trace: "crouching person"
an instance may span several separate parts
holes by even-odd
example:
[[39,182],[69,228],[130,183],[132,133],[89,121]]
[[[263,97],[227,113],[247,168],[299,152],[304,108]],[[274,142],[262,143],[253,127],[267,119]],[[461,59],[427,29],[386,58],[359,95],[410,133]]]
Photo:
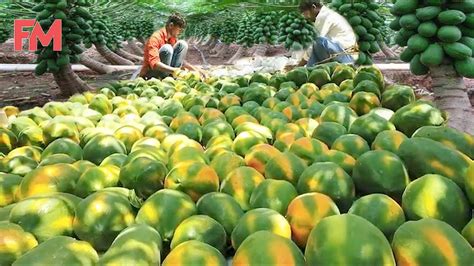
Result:
[[308,66],[308,67],[331,61],[336,61],[342,63],[353,63],[354,59],[349,53],[356,48],[356,36],[351,26],[345,18],[336,12],[327,7],[322,4],[321,0],[302,0],[299,7],[300,11],[306,19],[314,24],[315,28],[319,35],[309,50],[307,50],[299,66]]
[[144,62],[140,72],[140,77],[146,79],[155,78],[162,79],[171,75],[181,69],[185,69],[195,71],[202,73],[200,69],[192,65],[185,61],[188,50],[188,44],[183,40],[178,40],[178,35],[186,28],[186,22],[184,18],[179,15],[175,14],[169,17],[166,26],[155,32],[149,39],[145,45],[144,52]]

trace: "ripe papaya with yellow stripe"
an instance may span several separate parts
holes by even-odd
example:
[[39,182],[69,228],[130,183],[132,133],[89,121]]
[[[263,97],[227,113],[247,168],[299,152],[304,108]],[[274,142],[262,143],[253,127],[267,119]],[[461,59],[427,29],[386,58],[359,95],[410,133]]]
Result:
[[302,266],[305,265],[305,261],[304,256],[300,249],[290,240],[286,238],[268,231],[260,231],[250,235],[250,236],[245,239],[237,250],[231,265],[240,266],[277,265],[283,265],[294,266],[298,265]]
[[460,233],[443,221],[431,218],[426,218],[416,221],[410,221],[405,223],[395,232],[392,243],[393,252],[398,265],[470,265],[474,260],[474,252],[471,246],[466,239],[464,239]]

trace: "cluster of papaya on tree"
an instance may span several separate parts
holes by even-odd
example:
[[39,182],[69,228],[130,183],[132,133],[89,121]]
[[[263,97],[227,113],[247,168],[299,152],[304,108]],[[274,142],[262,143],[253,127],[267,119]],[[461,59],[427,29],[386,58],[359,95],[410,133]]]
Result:
[[312,44],[314,39],[317,35],[314,26],[309,22],[300,14],[296,12],[292,12],[282,16],[279,21],[280,36],[278,41],[283,43],[287,49],[296,50],[300,50],[308,48]]
[[408,0],[397,0],[394,5],[391,11],[396,17],[389,27],[398,32],[396,39],[397,44],[407,48],[400,54],[400,59],[410,63],[410,68],[413,74],[418,75],[423,75],[428,73],[430,69],[445,64],[453,65],[457,73],[461,76],[470,78],[474,78],[474,60],[473,56],[474,50],[474,1],[434,0],[427,0],[423,2]]
[[[140,59],[133,56],[121,50],[123,37],[120,34],[118,30],[114,30],[115,27],[107,16],[95,16],[94,18],[87,21],[87,24],[89,24],[91,29],[86,32],[86,36],[83,42],[86,48],[90,48],[93,44],[99,53],[111,63],[121,65],[132,65],[135,63],[132,61],[139,61]],[[117,56],[118,53],[121,56]]]
[[[208,32],[208,29],[205,24],[206,21],[202,20],[194,19],[190,19],[188,25],[185,30],[184,35],[187,38],[194,37],[198,38],[202,38],[206,36]],[[234,41],[234,40],[235,39],[231,40]]]
[[224,19],[222,24],[221,41],[226,44],[231,44],[237,37],[238,32],[238,28],[233,24],[234,18],[230,15],[232,14],[228,14]]
[[110,28],[111,24],[107,21],[107,17],[103,16],[102,18],[88,20],[88,24],[92,26],[92,30],[87,31],[88,35],[84,40],[85,47],[89,48],[95,43],[99,43],[99,44],[108,46],[110,49],[115,50],[117,46],[120,42],[121,36],[118,36],[116,32],[112,32]]
[[85,7],[90,6],[89,2],[82,0],[76,0],[70,1],[62,0],[52,4],[51,1],[41,0],[32,10],[38,13],[36,18],[41,26],[46,32],[51,27],[54,21],[58,19],[62,20],[63,25],[62,30],[62,50],[58,52],[53,51],[53,43],[45,47],[40,46],[36,52],[37,56],[37,66],[35,72],[38,76],[48,72],[58,74],[62,68],[66,67],[72,63],[77,63],[79,60],[79,56],[83,51],[80,45],[87,33],[91,28],[87,21],[93,17]]
[[253,35],[255,32],[255,25],[253,24],[254,18],[255,13],[247,12],[242,18],[239,24],[238,29],[238,33],[236,41],[236,43],[245,47],[250,47],[254,45],[255,43],[255,39],[254,41]]
[[215,38],[219,38],[224,44],[230,44],[234,42],[245,47],[250,47],[256,44],[266,44],[275,45],[280,43],[284,44],[287,49],[299,50],[308,48],[311,44],[317,35],[313,25],[309,22],[305,20],[303,16],[297,12],[275,11],[269,11],[265,12],[247,12],[239,18],[235,17],[232,13],[226,13],[223,19],[210,18],[200,22],[194,23],[190,23],[186,32],[186,37],[205,37],[209,35]]
[[380,50],[379,42],[383,41],[382,28],[384,25],[384,18],[377,13],[377,11],[381,5],[372,0],[361,0],[357,1],[351,0],[333,0],[330,5],[330,7],[340,14],[344,16],[353,28],[357,38],[359,53],[356,63],[360,65],[372,65],[372,54],[379,52]]
[[130,19],[127,16],[116,23],[115,26],[122,37],[126,40],[130,40],[134,38],[139,39],[137,40],[142,41],[152,35],[155,30],[155,26],[152,20],[148,19],[150,18],[141,17]]
[[9,39],[11,35],[11,31],[9,27],[5,21],[2,21],[0,18],[0,43],[3,43]]
[[258,44],[268,43],[273,45],[277,43],[278,35],[277,26],[278,17],[278,13],[274,11],[270,12],[266,12],[258,13],[252,18],[253,25],[255,26],[253,35],[254,42]]

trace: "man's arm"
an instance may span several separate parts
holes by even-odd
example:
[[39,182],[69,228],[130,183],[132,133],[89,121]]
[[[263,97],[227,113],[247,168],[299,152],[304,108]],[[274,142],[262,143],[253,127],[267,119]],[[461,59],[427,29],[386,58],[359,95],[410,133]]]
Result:
[[306,61],[303,57],[298,64],[297,66],[299,67],[304,66],[307,64],[307,59]]
[[194,71],[200,72],[200,69],[194,66],[186,61],[184,61],[182,68],[189,70]]
[[297,63],[299,64],[295,65],[286,65],[284,69],[286,71],[290,71],[295,68],[298,67],[306,66],[307,62],[308,61],[303,58]]
[[181,68],[177,68],[169,66],[161,62],[158,62],[154,68],[154,69],[159,70],[162,72],[170,73],[170,74],[180,69]]
[[205,72],[201,69],[185,61],[184,60],[183,66],[182,68],[192,71],[194,71],[200,73],[203,78],[206,78],[207,76],[206,72]]

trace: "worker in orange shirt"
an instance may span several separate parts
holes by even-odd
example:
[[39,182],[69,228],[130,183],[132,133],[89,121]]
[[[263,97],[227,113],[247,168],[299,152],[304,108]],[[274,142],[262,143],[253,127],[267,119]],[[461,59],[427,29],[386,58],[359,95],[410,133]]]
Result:
[[177,14],[174,14],[169,17],[165,27],[153,33],[145,45],[144,50],[144,62],[140,72],[140,76],[146,79],[155,78],[159,78],[161,79],[170,76],[177,71],[181,69],[185,69],[199,72],[202,76],[206,75],[198,68],[188,63],[184,60],[188,50],[188,44],[183,40],[178,40],[178,35],[186,28],[186,22],[184,18]]

